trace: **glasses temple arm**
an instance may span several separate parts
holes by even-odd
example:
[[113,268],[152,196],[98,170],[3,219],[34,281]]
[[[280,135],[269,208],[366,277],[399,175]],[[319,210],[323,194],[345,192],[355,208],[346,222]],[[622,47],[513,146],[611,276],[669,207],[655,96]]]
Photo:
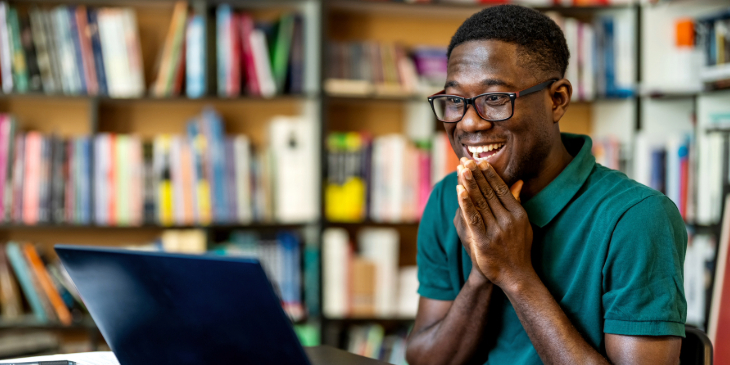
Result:
[[521,91],[516,93],[518,98],[519,97],[524,96],[541,90],[549,86],[553,83],[559,80],[555,79],[552,79],[534,86]]

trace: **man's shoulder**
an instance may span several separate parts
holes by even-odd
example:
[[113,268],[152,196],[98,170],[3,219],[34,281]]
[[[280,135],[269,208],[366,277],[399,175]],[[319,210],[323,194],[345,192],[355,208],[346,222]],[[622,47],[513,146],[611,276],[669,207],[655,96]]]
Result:
[[665,214],[673,218],[679,217],[680,222],[681,217],[677,208],[673,201],[665,195],[630,178],[621,172],[596,164],[593,171],[587,180],[582,194],[595,205],[601,207],[604,212],[619,217],[629,210],[639,208],[649,213],[658,214]]

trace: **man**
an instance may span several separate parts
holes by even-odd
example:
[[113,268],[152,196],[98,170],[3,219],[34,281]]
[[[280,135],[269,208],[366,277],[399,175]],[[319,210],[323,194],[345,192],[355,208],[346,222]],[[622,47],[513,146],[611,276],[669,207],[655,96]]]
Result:
[[507,4],[485,9],[465,21],[451,40],[445,91],[429,98],[438,119],[442,121],[454,151],[462,158],[458,171],[437,184],[425,210],[418,235],[419,310],[406,352],[410,365],[439,364],[670,364],[678,363],[686,313],[682,270],[687,240],[684,224],[674,204],[664,195],[628,179],[625,175],[596,164],[588,137],[560,133],[558,123],[569,106],[573,86],[564,77],[570,53],[561,30],[552,20],[534,10]]

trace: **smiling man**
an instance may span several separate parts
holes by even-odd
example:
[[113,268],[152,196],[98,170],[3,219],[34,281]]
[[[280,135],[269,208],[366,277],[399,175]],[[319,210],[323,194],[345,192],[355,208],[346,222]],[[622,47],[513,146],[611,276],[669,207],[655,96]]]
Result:
[[437,118],[442,121],[453,148],[462,161],[457,171],[437,184],[426,207],[419,230],[418,243],[419,311],[408,342],[407,357],[410,365],[435,364],[678,364],[686,314],[682,270],[688,236],[677,208],[667,197],[594,162],[590,137],[560,133],[559,122],[569,106],[573,86],[564,76],[570,55],[562,31],[553,21],[535,10],[509,4],[485,9],[466,20],[453,37],[449,49],[448,75],[444,91],[429,98]]

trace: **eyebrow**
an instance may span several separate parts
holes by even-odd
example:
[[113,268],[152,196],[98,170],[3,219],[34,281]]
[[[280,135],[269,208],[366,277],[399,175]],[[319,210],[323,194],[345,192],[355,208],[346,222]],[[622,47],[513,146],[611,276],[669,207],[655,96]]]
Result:
[[[488,87],[495,86],[513,87],[513,85],[501,79],[488,78],[481,81],[481,85]],[[457,81],[451,80],[452,81],[447,81],[445,84],[444,89],[451,87],[457,87],[460,85]]]

